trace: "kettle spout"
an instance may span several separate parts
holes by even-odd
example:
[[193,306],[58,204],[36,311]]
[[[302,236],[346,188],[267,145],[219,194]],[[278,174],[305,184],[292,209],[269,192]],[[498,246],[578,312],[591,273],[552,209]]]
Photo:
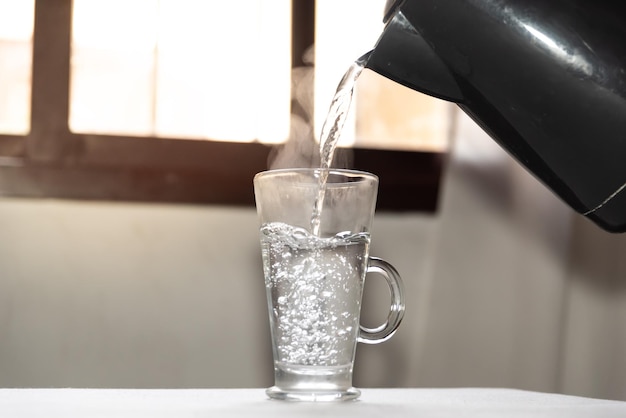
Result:
[[366,55],[367,61],[365,68],[369,68],[387,78],[412,89],[442,99],[458,103],[463,102],[463,97],[456,81],[447,67],[404,15],[401,10],[397,10],[393,16],[388,22],[373,51]]

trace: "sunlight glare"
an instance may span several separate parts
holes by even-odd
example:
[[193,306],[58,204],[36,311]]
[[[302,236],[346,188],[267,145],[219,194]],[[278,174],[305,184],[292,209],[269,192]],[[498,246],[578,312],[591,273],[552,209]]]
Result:
[[[75,7],[73,40],[75,48],[73,63],[71,129],[80,131],[197,139],[280,142],[287,138],[289,130],[290,92],[291,2],[287,0],[239,0],[235,11],[231,2],[198,0],[139,0],[130,2],[122,0],[74,0]],[[102,65],[93,64],[100,60]]]

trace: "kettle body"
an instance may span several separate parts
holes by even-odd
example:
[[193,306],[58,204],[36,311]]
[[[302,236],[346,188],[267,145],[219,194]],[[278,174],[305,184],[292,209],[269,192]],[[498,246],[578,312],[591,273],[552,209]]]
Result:
[[626,232],[626,7],[611,0],[398,0],[388,2],[385,17],[386,26],[365,66],[382,75],[415,90],[455,103],[499,144],[577,212],[582,213],[608,232]]

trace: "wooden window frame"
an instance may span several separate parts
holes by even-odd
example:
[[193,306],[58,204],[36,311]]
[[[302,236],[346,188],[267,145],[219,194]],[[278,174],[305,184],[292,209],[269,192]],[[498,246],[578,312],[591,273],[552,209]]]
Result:
[[[119,201],[238,205],[254,205],[252,179],[255,174],[266,169],[271,146],[258,143],[244,143],[153,137],[138,137],[74,133],[69,130],[69,102],[72,0],[36,0],[35,7],[32,72],[31,125],[28,135],[0,135],[0,196]],[[378,208],[382,210],[417,211],[431,212],[436,210],[442,168],[445,154],[436,152],[411,152],[353,148],[352,168],[374,172],[380,177]],[[301,65],[302,52],[313,43],[313,28],[314,0],[293,0],[293,66]]]

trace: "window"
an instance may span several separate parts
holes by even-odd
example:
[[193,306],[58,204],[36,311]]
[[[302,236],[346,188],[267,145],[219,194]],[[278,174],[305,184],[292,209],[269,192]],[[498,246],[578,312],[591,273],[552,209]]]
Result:
[[[303,66],[302,55],[314,43],[315,17],[330,7],[326,0],[249,0],[237,2],[238,14],[229,13],[232,4],[219,1],[165,0],[108,1],[96,0],[48,0],[20,1],[0,0],[0,69],[5,75],[0,82],[0,191],[1,195],[90,199],[231,204],[253,204],[251,181],[255,173],[266,169],[273,143],[284,141],[289,129],[291,67]],[[432,210],[435,205],[443,152],[435,147],[420,151],[379,150],[367,142],[367,134],[356,134],[347,145],[354,146],[353,167],[378,173],[381,178],[379,208]],[[363,109],[378,99],[381,80],[374,78],[373,87],[357,91],[357,108]],[[370,136],[402,136],[367,127]],[[365,126],[375,109],[356,120],[355,125]],[[254,28],[257,32],[236,38],[244,28]],[[321,45],[316,45],[316,61],[322,60]],[[235,73],[238,83],[223,81]],[[218,29],[219,37],[205,32]],[[344,68],[331,77],[339,79]],[[191,10],[192,19],[181,16]]]

